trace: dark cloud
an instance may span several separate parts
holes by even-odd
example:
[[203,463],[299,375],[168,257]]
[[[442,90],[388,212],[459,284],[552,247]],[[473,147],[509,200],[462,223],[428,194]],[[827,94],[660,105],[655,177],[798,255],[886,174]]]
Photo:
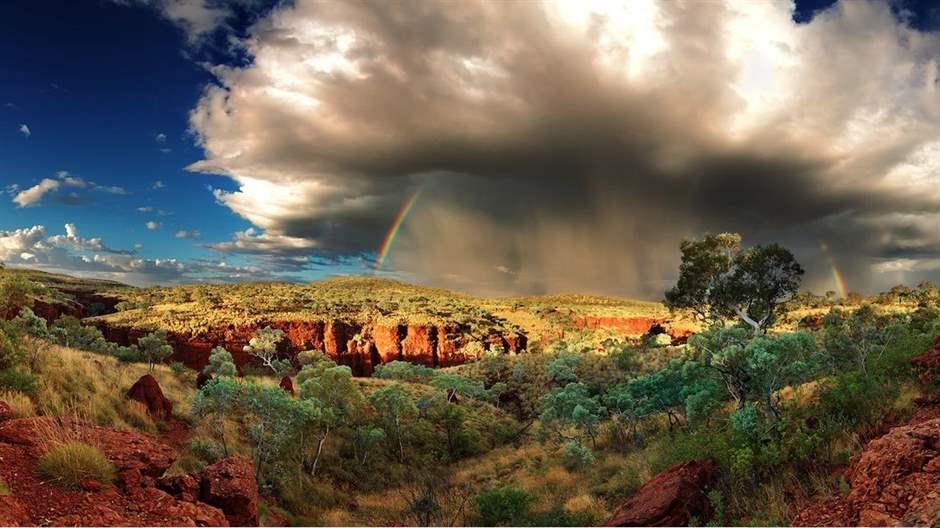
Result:
[[846,2],[819,13],[810,23],[796,24],[787,3],[629,2],[620,7],[548,2],[317,2],[300,0],[259,21],[243,44],[254,59],[248,67],[216,67],[219,85],[209,87],[192,114],[191,125],[207,155],[190,169],[227,175],[240,186],[235,192],[215,190],[217,200],[258,227],[212,247],[223,252],[290,258],[343,258],[377,251],[401,206],[420,189],[418,204],[402,229],[388,263],[427,282],[492,292],[576,290],[657,297],[675,274],[680,239],[710,231],[740,231],[750,243],[778,240],[792,246],[809,271],[808,286],[828,290],[830,257],[844,268],[853,289],[882,287],[883,271],[892,261],[934,255],[940,243],[924,224],[940,207],[930,176],[940,167],[937,35],[911,29],[883,2]]

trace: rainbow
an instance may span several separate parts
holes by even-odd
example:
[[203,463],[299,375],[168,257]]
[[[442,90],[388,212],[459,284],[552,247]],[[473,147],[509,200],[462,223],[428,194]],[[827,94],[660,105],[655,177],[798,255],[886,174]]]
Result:
[[414,207],[423,189],[419,188],[403,206],[397,215],[385,237],[379,252],[375,267],[376,271],[381,270],[390,251],[392,245],[402,225]]
[[821,241],[820,248],[828,261],[831,268],[832,277],[837,287],[837,291],[842,298],[846,298],[848,294],[848,290],[844,279],[834,260],[829,252],[828,247],[825,241]]

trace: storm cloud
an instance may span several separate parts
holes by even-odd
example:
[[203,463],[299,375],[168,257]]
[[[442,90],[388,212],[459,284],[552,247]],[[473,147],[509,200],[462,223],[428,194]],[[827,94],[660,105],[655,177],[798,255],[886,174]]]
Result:
[[376,252],[402,205],[420,190],[420,197],[389,254],[388,268],[429,283],[490,293],[580,291],[655,297],[675,278],[680,240],[707,232],[739,231],[749,243],[778,241],[792,248],[808,271],[807,288],[830,290],[828,246],[852,289],[868,291],[938,273],[940,238],[932,227],[940,211],[940,192],[935,184],[940,161],[940,94],[938,90],[939,35],[914,30],[882,1],[842,1],[803,24],[793,22],[790,2],[536,2],[320,2],[297,0],[258,21],[239,44],[252,59],[248,66],[213,66],[218,83],[206,88],[189,121],[206,157],[190,170],[229,176],[239,189],[214,191],[217,201],[257,226],[213,247],[226,253],[339,259]]

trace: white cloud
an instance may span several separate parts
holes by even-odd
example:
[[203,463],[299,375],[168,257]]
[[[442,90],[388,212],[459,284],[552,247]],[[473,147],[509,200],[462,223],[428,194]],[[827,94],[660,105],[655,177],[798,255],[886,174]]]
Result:
[[[81,189],[89,189],[100,192],[117,195],[123,195],[128,194],[124,188],[117,186],[103,186],[74,175],[67,171],[61,170],[56,172],[56,179],[46,178],[36,185],[16,194],[12,200],[20,207],[26,207],[37,204],[49,193],[59,191],[63,186]],[[66,203],[80,203],[81,197],[76,193],[71,193],[61,197]],[[16,191],[18,186],[9,187]]]
[[152,221],[147,221],[145,225],[147,229],[152,231],[157,229],[159,226],[158,222]]
[[166,134],[162,133],[157,133],[154,138],[157,143],[161,144],[165,143],[167,138]]
[[149,206],[145,206],[143,207],[139,207],[138,206],[137,211],[143,213],[149,213],[153,211],[153,207]]
[[236,232],[233,241],[210,244],[206,247],[225,253],[242,253],[262,255],[289,255],[300,256],[309,254],[317,247],[315,242],[304,238],[279,235],[268,233],[259,233],[255,228],[249,228],[244,231]]
[[20,124],[18,128],[19,132],[23,134],[27,138],[31,136],[31,131],[28,125],[26,124]]
[[46,193],[57,190],[60,186],[60,182],[49,178],[45,178],[38,184],[25,190],[20,192],[14,196],[13,201],[20,207],[28,207],[36,204],[40,202]]
[[165,185],[161,180],[157,180],[152,184],[152,189],[161,189],[165,187]]
[[198,239],[201,235],[199,230],[178,230],[175,234],[175,238],[180,239]]

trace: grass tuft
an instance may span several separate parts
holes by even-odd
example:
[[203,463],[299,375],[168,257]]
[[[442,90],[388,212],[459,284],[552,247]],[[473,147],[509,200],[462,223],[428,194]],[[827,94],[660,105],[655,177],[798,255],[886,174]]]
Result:
[[93,480],[106,484],[112,483],[115,478],[115,469],[113,465],[98,448],[87,443],[76,441],[71,441],[54,447],[41,457],[36,466],[37,473],[45,480],[65,487],[78,487],[83,480]]

